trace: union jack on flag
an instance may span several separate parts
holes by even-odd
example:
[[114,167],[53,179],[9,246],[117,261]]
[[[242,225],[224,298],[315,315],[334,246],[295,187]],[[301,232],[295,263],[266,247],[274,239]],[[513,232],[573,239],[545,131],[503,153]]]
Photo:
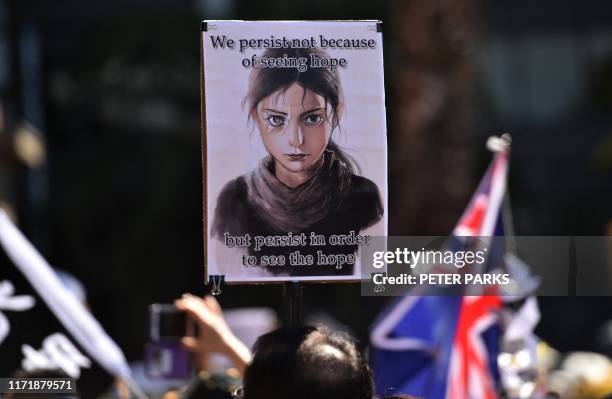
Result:
[[[500,332],[498,316],[502,303],[500,296],[494,291],[486,291],[488,295],[453,295],[432,289],[424,295],[410,293],[396,301],[378,317],[371,331],[371,347],[370,358],[378,394],[389,394],[391,390],[432,399],[498,399],[498,376],[497,359]],[[494,157],[470,202],[456,226],[446,247],[454,249],[465,248],[467,242],[466,237],[479,237],[488,249],[487,261],[478,272],[488,272],[503,266],[503,248],[490,237],[503,235],[501,212],[505,194],[509,157],[509,142],[496,138],[488,143],[495,151]]]

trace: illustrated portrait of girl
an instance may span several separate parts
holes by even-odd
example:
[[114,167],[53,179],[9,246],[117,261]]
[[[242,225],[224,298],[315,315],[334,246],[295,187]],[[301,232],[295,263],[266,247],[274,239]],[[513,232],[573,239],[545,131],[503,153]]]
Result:
[[[308,238],[311,233],[327,237],[339,234],[359,233],[380,221],[384,212],[379,189],[374,182],[360,175],[359,166],[333,139],[341,132],[341,120],[345,111],[345,101],[338,70],[308,67],[302,72],[297,67],[253,68],[249,75],[248,90],[244,101],[249,121],[260,138],[268,154],[251,171],[226,183],[218,196],[214,213],[211,234],[214,239],[223,242],[226,233],[232,236],[252,235],[269,236],[305,233]],[[252,247],[245,250],[251,255],[287,255],[299,249],[302,254],[314,254],[318,251],[331,254],[351,254],[357,251],[357,245],[326,246],[320,247],[265,247],[256,252]],[[353,273],[352,267],[317,266],[316,262],[311,266],[297,266],[269,267],[268,272],[274,275],[344,275]],[[310,58],[311,53],[322,59],[329,56],[319,49],[282,48],[266,50],[261,56],[268,58]]]

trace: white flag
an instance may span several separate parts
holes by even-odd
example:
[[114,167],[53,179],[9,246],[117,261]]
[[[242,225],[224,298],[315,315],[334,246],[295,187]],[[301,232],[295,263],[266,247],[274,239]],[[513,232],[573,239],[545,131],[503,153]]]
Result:
[[0,243],[8,256],[25,277],[66,329],[89,355],[93,358],[108,372],[114,376],[130,380],[130,369],[122,352],[115,342],[109,337],[98,322],[76,297],[65,289],[54,271],[42,256],[12,222],[4,211],[0,209]]

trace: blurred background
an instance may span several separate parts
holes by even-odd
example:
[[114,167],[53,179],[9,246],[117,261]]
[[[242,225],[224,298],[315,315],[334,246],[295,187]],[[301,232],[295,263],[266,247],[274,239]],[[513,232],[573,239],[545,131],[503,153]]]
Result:
[[[0,202],[16,216],[21,228],[52,264],[71,273],[83,282],[92,312],[132,360],[141,358],[146,337],[147,305],[154,302],[169,302],[186,292],[204,294],[202,183],[200,136],[199,46],[201,19],[379,19],[383,21],[389,152],[389,220],[391,235],[445,235],[451,231],[491,157],[484,144],[489,135],[509,131],[514,139],[510,178],[510,191],[517,235],[612,235],[612,3],[601,0],[564,1],[420,0],[387,1],[351,0],[256,0],[187,0],[181,1],[133,0],[93,2],[70,0],[0,0]],[[559,350],[605,350],[596,339],[600,326],[612,316],[612,298],[607,297],[541,298],[543,318],[536,332]],[[369,324],[386,301],[382,298],[361,298],[359,286],[318,284],[304,287],[304,314],[333,318],[366,342]],[[270,306],[286,319],[288,305],[281,286],[225,286],[219,301],[225,306]]]

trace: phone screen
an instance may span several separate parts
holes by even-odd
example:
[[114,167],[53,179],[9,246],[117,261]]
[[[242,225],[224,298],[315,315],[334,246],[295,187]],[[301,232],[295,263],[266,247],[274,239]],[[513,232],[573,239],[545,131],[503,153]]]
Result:
[[150,306],[150,340],[157,341],[180,340],[183,336],[193,335],[193,327],[190,319],[184,313],[180,311],[172,304],[154,304]]

